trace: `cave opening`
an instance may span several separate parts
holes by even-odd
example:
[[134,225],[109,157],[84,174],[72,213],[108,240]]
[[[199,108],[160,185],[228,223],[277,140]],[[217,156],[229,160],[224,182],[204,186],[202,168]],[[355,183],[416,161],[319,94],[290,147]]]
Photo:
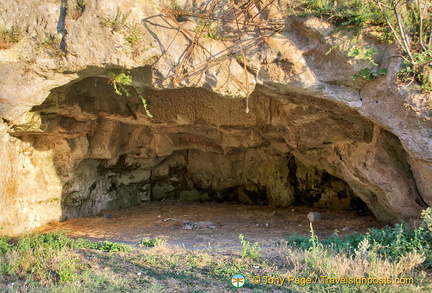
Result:
[[[20,138],[29,140],[36,149],[53,149],[55,169],[62,183],[61,210],[61,220],[98,214],[103,210],[120,209],[138,205],[145,202],[172,200],[183,202],[237,202],[251,205],[285,207],[302,205],[316,208],[346,210],[367,211],[368,206],[347,183],[339,166],[338,151],[345,144],[368,143],[372,140],[373,124],[362,118],[354,111],[324,100],[296,95],[277,96],[258,87],[249,100],[250,112],[245,114],[245,99],[226,99],[200,88],[154,90],[147,86],[142,93],[130,86],[128,90],[130,94],[120,96],[115,90],[111,81],[105,77],[88,77],[52,90],[43,104],[34,107],[32,111],[40,117],[40,132],[34,133],[28,131]],[[146,101],[151,119],[142,104],[143,95]]]

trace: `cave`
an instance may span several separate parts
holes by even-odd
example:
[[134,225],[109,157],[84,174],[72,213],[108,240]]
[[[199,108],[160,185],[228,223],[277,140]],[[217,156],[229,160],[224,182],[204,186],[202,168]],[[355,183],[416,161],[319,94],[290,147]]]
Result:
[[[52,185],[55,181],[61,191],[61,199],[54,198],[39,201],[40,205],[51,205],[58,199],[61,208],[59,220],[96,215],[103,210],[126,208],[150,201],[173,200],[184,202],[238,202],[246,204],[280,207],[302,205],[317,208],[364,211],[370,210],[380,221],[389,222],[398,220],[399,213],[383,199],[383,192],[359,172],[354,175],[347,171],[349,165],[357,163],[365,168],[376,168],[367,156],[373,154],[375,161],[379,162],[378,171],[383,172],[380,166],[385,165],[393,180],[407,186],[413,179],[405,159],[406,154],[397,137],[364,118],[352,109],[323,99],[291,93],[277,94],[258,86],[250,97],[247,106],[244,98],[224,98],[202,88],[189,88],[157,90],[147,85],[146,81],[150,68],[135,68],[131,73],[145,90],[138,92],[135,86],[126,86],[123,93],[116,91],[111,80],[103,75],[87,76],[53,89],[44,102],[30,110],[39,131],[16,128],[10,134],[42,152],[51,150],[57,179],[37,178],[40,184]],[[360,149],[365,156],[360,158],[355,151]],[[147,109],[143,105],[144,97]]]

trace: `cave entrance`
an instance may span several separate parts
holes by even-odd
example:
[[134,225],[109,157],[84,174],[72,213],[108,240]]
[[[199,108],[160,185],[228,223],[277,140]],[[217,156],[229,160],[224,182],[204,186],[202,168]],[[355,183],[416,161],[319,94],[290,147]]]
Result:
[[[32,109],[41,117],[40,127],[45,135],[27,133],[27,138],[32,137],[33,145],[39,148],[50,148],[54,150],[57,173],[62,182],[62,219],[92,215],[106,209],[119,209],[134,206],[144,202],[167,200],[177,200],[181,202],[236,202],[263,206],[286,207],[294,205],[306,205],[311,207],[346,210],[365,210],[366,205],[343,179],[343,175],[338,165],[337,150],[340,144],[370,142],[374,126],[352,111],[324,100],[308,97],[293,95],[281,97],[267,93],[258,88],[250,98],[250,113],[244,113],[245,101],[241,99],[225,99],[203,89],[156,90],[149,88],[137,91],[135,87],[127,87],[127,93],[120,96],[107,77],[88,77],[79,81],[54,89],[44,103]],[[143,105],[143,98],[147,106],[147,112]]]

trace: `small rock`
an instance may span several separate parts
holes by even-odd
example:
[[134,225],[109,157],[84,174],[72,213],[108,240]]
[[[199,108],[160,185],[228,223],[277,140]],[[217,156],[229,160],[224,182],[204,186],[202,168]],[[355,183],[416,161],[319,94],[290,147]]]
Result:
[[209,221],[201,221],[196,223],[197,228],[200,229],[211,228],[209,227],[214,226],[216,227],[214,223]]
[[351,230],[350,229],[349,227],[345,227],[344,228],[343,227],[341,231],[343,232],[347,232]]
[[104,219],[112,219],[112,214],[108,213],[106,213],[101,217]]
[[310,222],[315,222],[321,220],[321,213],[315,212],[310,212],[309,214],[308,212],[307,218],[308,218]]
[[189,224],[185,224],[187,225],[183,225],[182,229],[187,230],[192,230],[193,228],[193,226]]
[[163,222],[173,221],[177,221],[177,222],[180,220],[173,218],[166,218],[168,219],[164,219]]

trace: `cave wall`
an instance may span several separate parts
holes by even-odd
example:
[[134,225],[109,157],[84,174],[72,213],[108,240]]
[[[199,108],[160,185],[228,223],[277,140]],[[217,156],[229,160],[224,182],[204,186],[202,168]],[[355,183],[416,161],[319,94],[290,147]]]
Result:
[[[381,43],[369,34],[358,37],[355,46],[372,47],[378,52],[373,61],[389,73],[372,81],[351,79],[354,73],[368,65],[365,61],[347,58],[347,53],[353,45],[351,32],[335,36],[339,46],[335,46],[334,27],[320,19],[287,17],[285,0],[271,2],[256,19],[264,22],[266,15],[284,24],[281,30],[246,50],[243,62],[234,53],[195,77],[176,85],[173,76],[179,62],[191,44],[189,36],[181,33],[177,24],[164,17],[159,1],[89,1],[81,15],[73,16],[56,1],[15,1],[15,5],[0,0],[0,25],[7,28],[17,24],[23,33],[20,42],[0,51],[0,168],[5,171],[0,175],[0,234],[14,234],[26,231],[50,221],[98,213],[101,209],[127,207],[143,201],[176,198],[184,200],[238,200],[248,203],[286,206],[295,203],[338,208],[353,208],[360,198],[378,218],[387,222],[418,219],[421,210],[432,203],[432,105],[430,97],[398,83],[396,76],[401,63],[396,46]],[[219,40],[203,39],[201,50],[192,51],[191,60],[199,63],[185,65],[184,70],[192,70],[227,49],[239,46],[238,39],[227,38]],[[108,71],[118,73],[123,70],[133,75],[132,96],[115,94]],[[119,14],[128,14],[128,22],[116,32],[101,21]],[[139,30],[141,38],[137,48],[127,41],[128,30],[133,24]],[[178,4],[187,9],[204,9],[208,1],[180,0]],[[135,88],[142,88],[153,118],[147,116]],[[252,92],[249,101],[249,113],[245,113],[247,96],[237,83],[249,86]],[[258,37],[263,31],[250,29],[245,37],[252,39]],[[181,24],[193,32],[197,21],[186,20]],[[222,0],[215,12],[224,13]],[[222,30],[230,31],[234,27],[223,24]]]
[[[105,209],[124,208],[152,200],[173,199],[185,201],[238,201],[250,204],[281,206],[304,204],[322,208],[357,209],[368,207],[379,219],[389,222],[407,218],[418,213],[421,207],[415,200],[420,198],[403,149],[395,136],[359,116],[356,112],[330,102],[306,96],[269,97],[259,90],[252,95],[249,102],[250,112],[245,114],[243,99],[223,99],[203,89],[156,90],[146,89],[148,107],[154,118],[148,118],[137,94],[130,87],[131,96],[118,96],[108,78],[87,78],[53,90],[44,103],[33,108],[32,112],[39,122],[41,131],[17,130],[11,133],[17,141],[26,142],[38,152],[51,154],[54,165],[49,169],[58,180],[55,199],[61,203],[61,220],[73,217],[94,215]],[[38,194],[47,185],[47,181],[35,180]],[[58,218],[58,204],[55,216],[47,214],[47,218]],[[34,199],[23,196],[28,202]]]

